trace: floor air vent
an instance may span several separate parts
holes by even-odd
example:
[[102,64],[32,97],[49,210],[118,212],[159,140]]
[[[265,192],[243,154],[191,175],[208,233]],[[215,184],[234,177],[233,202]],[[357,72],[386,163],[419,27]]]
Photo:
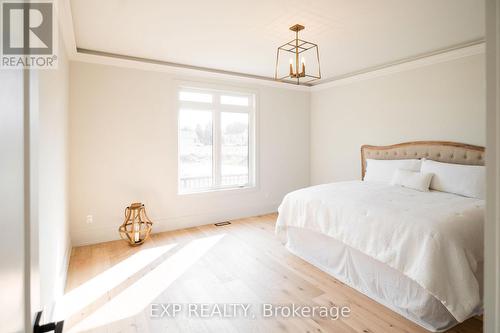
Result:
[[231,224],[231,222],[227,221],[223,222],[221,222],[213,224],[216,226],[223,226]]

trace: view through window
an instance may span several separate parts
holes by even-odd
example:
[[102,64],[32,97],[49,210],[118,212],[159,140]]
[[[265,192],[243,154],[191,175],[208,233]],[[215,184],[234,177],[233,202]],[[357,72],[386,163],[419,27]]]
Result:
[[179,103],[179,121],[178,125],[179,151],[179,192],[184,193],[216,189],[247,187],[253,185],[254,159],[253,153],[254,105],[255,96],[252,94],[239,92],[188,88],[181,88],[178,95]]

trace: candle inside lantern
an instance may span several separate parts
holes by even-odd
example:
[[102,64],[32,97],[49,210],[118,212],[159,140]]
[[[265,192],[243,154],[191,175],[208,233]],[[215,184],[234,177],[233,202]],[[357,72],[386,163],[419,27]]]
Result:
[[290,69],[290,76],[293,76],[293,61],[291,57],[289,63],[291,64],[289,65]]
[[134,223],[134,242],[139,242],[140,238],[140,224],[138,223]]
[[303,56],[301,61],[302,65],[302,73],[300,74],[305,75],[305,59]]

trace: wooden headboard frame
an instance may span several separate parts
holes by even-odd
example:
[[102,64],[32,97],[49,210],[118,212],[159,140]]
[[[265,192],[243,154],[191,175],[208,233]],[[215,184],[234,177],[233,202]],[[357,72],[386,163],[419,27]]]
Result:
[[484,165],[485,157],[485,147],[460,143],[444,141],[416,141],[384,146],[362,145],[361,150],[362,179],[364,179],[366,168],[366,159],[387,159],[391,160],[398,159],[418,159],[425,158],[441,162],[472,165]]

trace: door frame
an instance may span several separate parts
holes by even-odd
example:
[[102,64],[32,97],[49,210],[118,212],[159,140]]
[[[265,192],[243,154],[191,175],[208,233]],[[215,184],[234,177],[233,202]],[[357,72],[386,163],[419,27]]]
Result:
[[487,180],[487,197],[485,231],[485,270],[484,291],[485,322],[484,333],[491,333],[500,332],[500,171],[500,101],[500,71],[500,0],[487,0],[486,5],[486,81],[487,91],[486,95],[487,115],[487,146],[486,152]]

